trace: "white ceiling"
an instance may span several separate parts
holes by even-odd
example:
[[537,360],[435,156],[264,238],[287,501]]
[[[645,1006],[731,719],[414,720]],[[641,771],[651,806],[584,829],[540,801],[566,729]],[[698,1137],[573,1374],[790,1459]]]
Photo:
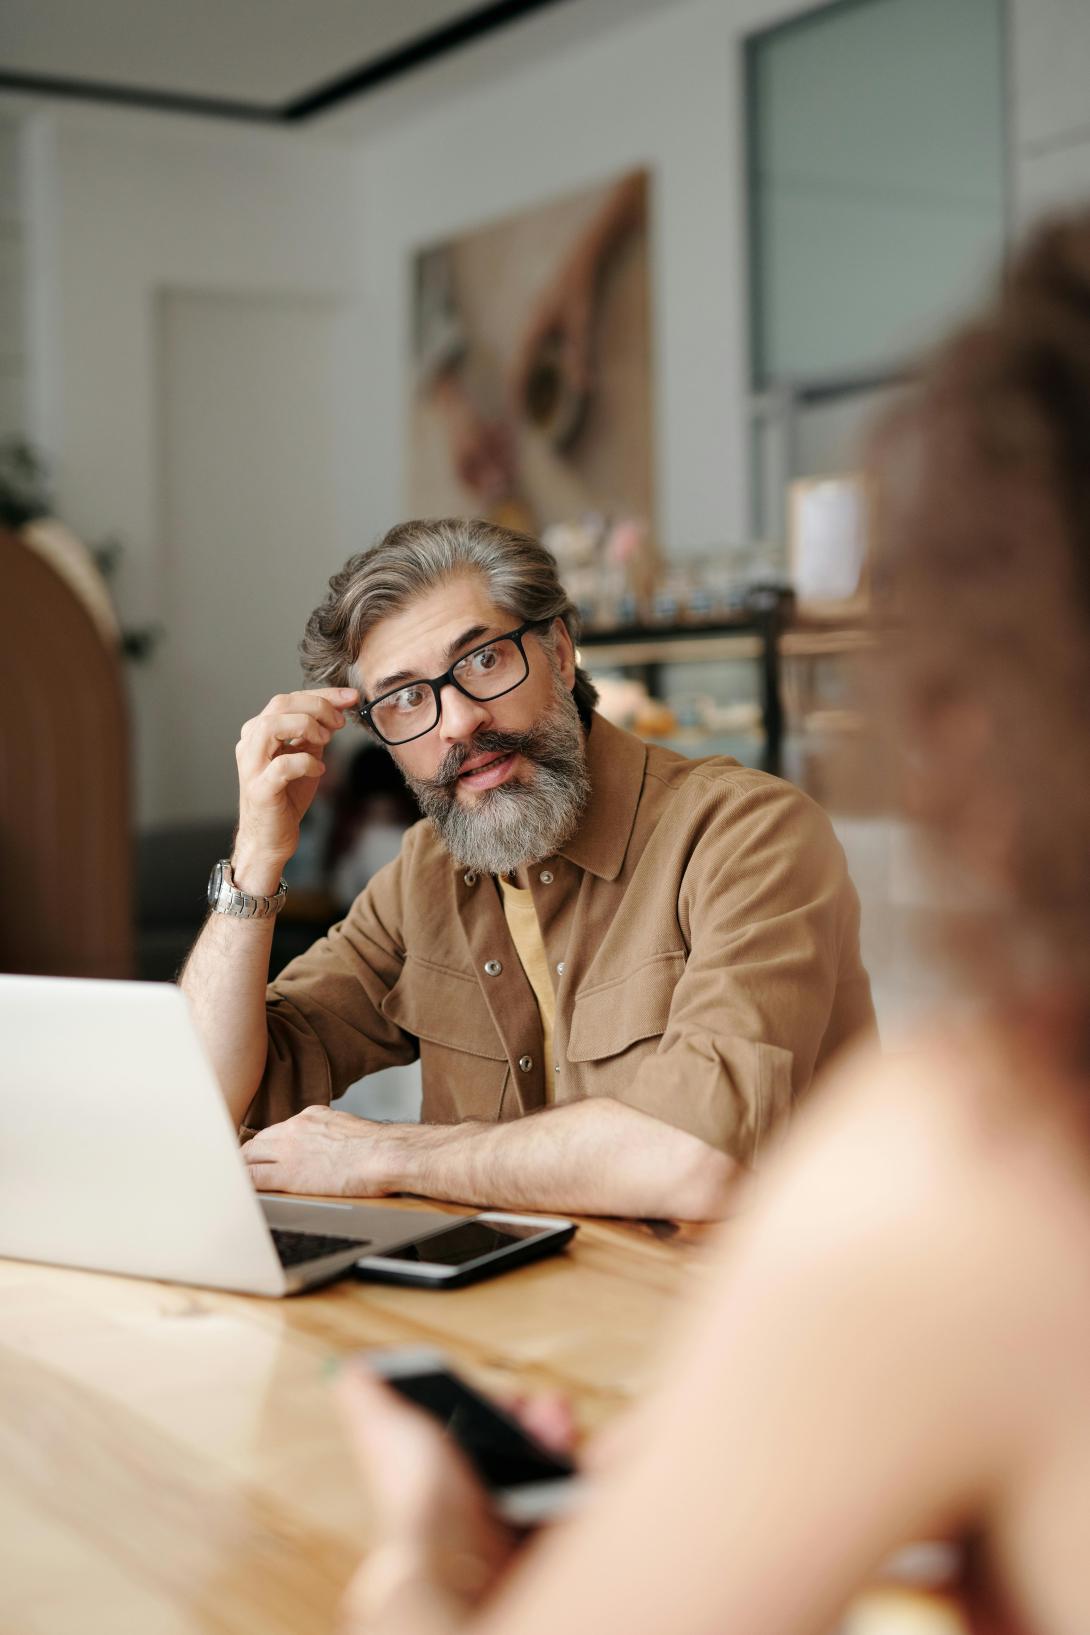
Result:
[[238,101],[276,108],[480,8],[480,0],[0,0],[0,72],[93,82],[141,90]]

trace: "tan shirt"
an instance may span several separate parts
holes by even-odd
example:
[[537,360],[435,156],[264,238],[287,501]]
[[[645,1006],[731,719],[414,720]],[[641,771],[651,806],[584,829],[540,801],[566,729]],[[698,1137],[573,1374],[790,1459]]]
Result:
[[518,887],[506,879],[497,880],[501,890],[506,923],[521,964],[534,992],[542,1025],[546,1102],[554,1101],[554,1079],[556,1075],[554,1038],[556,1001],[544,942],[530,890]]
[[553,1092],[547,1097],[542,1025],[534,993],[516,953],[495,884],[456,866],[426,820],[408,830],[399,858],[377,873],[341,923],[284,970],[268,990],[269,1050],[266,1071],[246,1123],[261,1128],[314,1103],[327,1103],[368,1072],[421,1058],[424,1121],[507,1120],[547,1105],[606,1095],[686,1130],[746,1162],[826,1058],[858,1031],[874,1027],[868,980],[859,956],[857,899],[827,816],[795,787],[722,757],[694,760],[644,743],[595,714],[587,739],[592,795],[579,830],[560,855],[533,865],[529,882],[556,996]]

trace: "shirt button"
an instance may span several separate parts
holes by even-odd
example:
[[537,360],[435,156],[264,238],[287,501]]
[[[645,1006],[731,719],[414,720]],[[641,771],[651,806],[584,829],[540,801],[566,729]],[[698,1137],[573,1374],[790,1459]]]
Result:
[[519,1060],[518,1066],[524,1073],[530,1071],[533,1066],[533,1059],[528,1055],[523,1055]]
[[485,973],[491,976],[498,976],[502,971],[502,965],[500,961],[492,959],[485,962],[483,969]]
[[560,1069],[559,1064],[554,1064],[554,1073],[559,1073]]
[[539,876],[539,879],[542,884],[547,885],[552,884],[554,876],[549,870],[542,870]]
[[563,960],[557,964],[556,969],[557,974],[561,976],[565,973],[565,962]]
[[469,871],[464,874],[464,882],[467,887],[471,887],[475,885],[477,877],[475,873],[471,871]]

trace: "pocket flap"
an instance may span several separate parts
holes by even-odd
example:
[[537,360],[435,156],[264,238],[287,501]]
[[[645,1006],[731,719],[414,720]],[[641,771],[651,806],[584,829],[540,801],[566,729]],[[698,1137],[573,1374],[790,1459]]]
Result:
[[381,1013],[409,1035],[459,1051],[496,1061],[506,1061],[506,1054],[475,975],[456,972],[409,954],[397,982],[381,1002]]
[[566,1058],[572,1062],[594,1061],[618,1054],[639,1040],[660,1035],[665,1031],[674,992],[685,966],[685,953],[677,951],[657,955],[625,976],[583,991],[575,997]]

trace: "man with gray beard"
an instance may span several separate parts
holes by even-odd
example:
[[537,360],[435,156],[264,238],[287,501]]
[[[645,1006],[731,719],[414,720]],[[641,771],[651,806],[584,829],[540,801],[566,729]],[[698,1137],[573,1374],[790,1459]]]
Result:
[[[209,917],[181,977],[260,1189],[363,1196],[406,1192],[482,1205],[674,1219],[711,1219],[723,1213],[734,1183],[834,1049],[874,1025],[868,982],[859,957],[857,900],[827,818],[795,788],[723,757],[694,761],[620,731],[593,710],[598,694],[575,655],[576,617],[549,553],[534,539],[480,521],[404,523],[334,576],[300,646],[307,689],[275,698],[243,728],[239,743],[240,817],[234,854],[212,870]],[[286,893],[281,874],[324,770],[324,746],[353,718],[387,746],[426,814],[336,927],[267,985],[273,918]],[[420,1058],[424,1088],[420,1124],[383,1124],[331,1110],[330,1102],[367,1073]]]
[[553,680],[554,701],[550,712],[525,733],[482,731],[474,736],[472,749],[501,756],[517,753],[536,766],[536,778],[529,785],[513,780],[495,785],[474,807],[464,807],[456,798],[459,776],[471,752],[470,745],[456,743],[444,757],[434,778],[415,776],[406,769],[405,776],[425,815],[430,818],[452,857],[471,871],[503,877],[515,876],[529,858],[540,859],[559,849],[575,831],[589,795],[583,727],[570,691],[555,670]]

